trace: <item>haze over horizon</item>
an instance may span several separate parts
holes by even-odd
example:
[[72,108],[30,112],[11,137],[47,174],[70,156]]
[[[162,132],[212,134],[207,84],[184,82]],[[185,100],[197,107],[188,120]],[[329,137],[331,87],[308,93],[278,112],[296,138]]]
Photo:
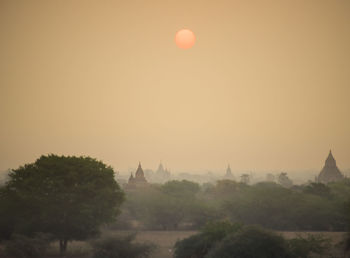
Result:
[[[173,171],[223,170],[229,162],[233,170],[320,170],[331,148],[341,172],[350,168],[350,1],[342,0],[254,1],[250,0],[186,1],[135,1],[87,1],[1,0],[0,8],[0,171],[29,163],[46,154],[85,155],[99,159],[121,171],[136,167],[140,160],[144,168],[156,168],[161,160]],[[182,28],[190,28],[196,35],[196,43],[190,50],[177,49],[174,41],[175,33]]]

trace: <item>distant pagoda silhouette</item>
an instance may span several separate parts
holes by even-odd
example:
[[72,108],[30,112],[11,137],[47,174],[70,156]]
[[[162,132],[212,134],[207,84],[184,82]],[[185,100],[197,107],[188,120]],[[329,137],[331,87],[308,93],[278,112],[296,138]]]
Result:
[[142,187],[148,185],[148,183],[144,175],[143,169],[142,169],[141,165],[140,161],[137,169],[135,173],[135,178],[131,172],[131,174],[128,181],[127,188],[133,188]]
[[325,162],[325,164],[319,175],[317,179],[318,182],[326,184],[330,182],[333,182],[341,180],[344,178],[343,174],[341,173],[336,164],[336,161],[333,156],[331,150],[330,150],[329,154]]
[[224,177],[226,179],[234,179],[234,177],[231,170],[229,163],[228,166],[226,170],[226,173]]
[[166,167],[165,170],[161,161],[159,165],[159,166],[155,173],[155,178],[154,178],[156,182],[160,183],[164,183],[170,179],[170,172]]

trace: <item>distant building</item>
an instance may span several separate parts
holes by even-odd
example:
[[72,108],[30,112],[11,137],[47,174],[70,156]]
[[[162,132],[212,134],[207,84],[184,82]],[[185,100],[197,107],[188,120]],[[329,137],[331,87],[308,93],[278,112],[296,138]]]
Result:
[[330,182],[333,182],[338,181],[344,179],[344,175],[341,173],[336,164],[336,162],[332,154],[331,149],[325,163],[325,164],[319,175],[317,179],[318,182],[326,184]]
[[164,183],[169,180],[171,176],[170,172],[166,167],[164,170],[164,167],[162,163],[160,162],[159,166],[155,174],[155,181],[159,182],[160,183]]
[[148,183],[144,175],[143,168],[142,170],[141,163],[139,163],[138,167],[135,173],[135,176],[133,176],[132,172],[129,178],[128,182],[126,186],[126,188],[130,189],[134,188],[143,187],[148,185]]
[[241,183],[247,184],[247,186],[250,182],[250,175],[248,174],[242,174],[241,177]]
[[226,179],[234,180],[234,177],[231,170],[230,166],[229,164],[226,170],[226,173],[224,177]]

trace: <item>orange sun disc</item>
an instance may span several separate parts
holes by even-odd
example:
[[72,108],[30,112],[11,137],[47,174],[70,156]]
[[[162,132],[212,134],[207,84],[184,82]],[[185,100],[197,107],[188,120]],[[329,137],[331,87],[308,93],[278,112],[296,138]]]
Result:
[[195,35],[191,30],[187,29],[181,29],[176,33],[175,38],[176,45],[180,48],[184,49],[188,49],[192,47],[195,43],[196,40]]

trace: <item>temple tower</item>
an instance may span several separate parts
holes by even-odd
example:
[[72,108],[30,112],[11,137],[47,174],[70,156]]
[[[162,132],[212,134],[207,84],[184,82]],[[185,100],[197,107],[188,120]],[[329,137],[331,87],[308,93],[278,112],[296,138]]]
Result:
[[148,183],[144,175],[144,173],[140,162],[135,173],[135,175],[134,177],[132,172],[130,176],[128,182],[125,187],[129,190],[135,189],[141,187],[147,186],[148,184]]
[[318,182],[326,184],[330,182],[333,182],[341,180],[344,178],[343,174],[341,173],[336,164],[336,161],[333,156],[331,150],[330,150],[329,154],[325,162],[325,164],[319,175],[317,179]]
[[156,178],[154,178],[156,182],[160,183],[164,183],[170,179],[170,172],[166,167],[165,169],[163,165],[161,161],[157,170],[156,169],[155,177]]
[[143,169],[142,169],[140,161],[137,169],[137,170],[135,174],[135,176],[134,180],[136,184],[142,184],[147,183],[147,181],[144,175]]
[[226,170],[226,174],[225,174],[224,178],[229,179],[234,179],[234,177],[231,170],[229,163],[228,166]]

